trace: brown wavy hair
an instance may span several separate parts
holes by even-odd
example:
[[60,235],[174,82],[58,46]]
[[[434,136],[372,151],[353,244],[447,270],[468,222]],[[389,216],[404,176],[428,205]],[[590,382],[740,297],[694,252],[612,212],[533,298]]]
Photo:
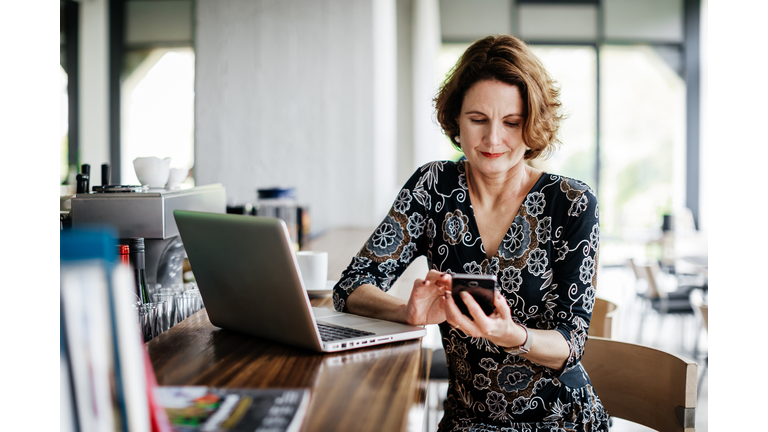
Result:
[[560,111],[559,88],[549,75],[539,60],[522,40],[508,35],[486,37],[474,42],[464,53],[448,75],[434,100],[436,108],[437,119],[445,133],[457,149],[462,150],[455,138],[459,133],[458,119],[466,92],[477,82],[488,80],[496,80],[518,87],[523,101],[525,119],[523,129],[523,140],[530,149],[526,151],[524,158],[528,160],[552,153],[560,143],[557,137],[557,132],[563,117]]

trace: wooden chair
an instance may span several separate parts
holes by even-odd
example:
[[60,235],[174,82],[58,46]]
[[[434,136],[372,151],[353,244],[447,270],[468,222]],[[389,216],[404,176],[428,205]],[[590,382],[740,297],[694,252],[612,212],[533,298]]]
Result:
[[595,299],[595,303],[593,308],[592,315],[588,332],[589,336],[594,336],[606,338],[611,338],[612,334],[613,319],[618,313],[616,304],[610,301],[598,297]]
[[[699,289],[691,290],[690,296],[690,300],[693,307],[696,317],[704,331],[708,333],[708,305],[705,299],[705,291]],[[704,360],[704,366],[701,372],[698,383],[698,388],[701,389],[701,382],[707,373],[708,367],[708,355],[705,355]],[[698,360],[698,353],[699,331],[696,334],[696,342],[694,346],[694,358]]]
[[[596,298],[589,329],[589,337],[594,336],[610,338],[613,320],[618,311],[616,303],[600,298]],[[430,391],[437,392],[438,390],[437,384],[447,382],[448,378],[448,371],[445,353],[444,349],[440,348],[431,353],[429,375]],[[445,394],[438,394],[436,406],[438,412],[442,410]],[[435,430],[437,425],[431,425],[431,412],[428,417],[429,421],[427,430]]]
[[696,286],[689,286],[679,285],[672,287],[662,287],[661,275],[661,271],[657,262],[651,262],[651,263],[638,266],[640,270],[645,272],[645,277],[648,283],[648,290],[646,294],[647,298],[651,301],[652,307],[661,313],[686,313],[693,314],[693,310],[689,301],[689,293]]
[[591,380],[596,393],[601,400],[607,412],[612,416],[640,424],[661,432],[694,432],[697,385],[697,367],[696,363],[654,348],[602,338],[590,336],[586,343],[585,351],[581,361]]
[[[689,300],[689,293],[696,286],[677,285],[677,278],[662,279],[662,274],[657,262],[653,261],[646,264],[639,264],[632,262],[633,267],[641,280],[645,281],[646,291],[637,294],[645,300],[645,307],[640,317],[637,341],[642,342],[646,314],[651,311],[655,311],[659,319],[659,325],[655,343],[658,345],[666,318],[670,316],[678,318],[680,325],[680,342],[681,350],[685,350],[687,322],[693,322],[694,312]],[[669,282],[668,286],[662,282]]]

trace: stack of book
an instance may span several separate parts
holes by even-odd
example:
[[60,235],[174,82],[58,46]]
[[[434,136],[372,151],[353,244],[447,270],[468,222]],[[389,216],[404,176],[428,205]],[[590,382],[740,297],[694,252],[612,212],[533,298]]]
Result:
[[160,432],[204,430],[211,431],[267,430],[272,431],[297,431],[300,427],[308,405],[309,389],[219,389],[203,387],[159,387],[142,338],[134,302],[133,275],[129,267],[117,262],[117,240],[115,232],[109,229],[89,230],[63,230],[60,234],[60,294],[61,412],[61,431],[101,432],[105,431]]

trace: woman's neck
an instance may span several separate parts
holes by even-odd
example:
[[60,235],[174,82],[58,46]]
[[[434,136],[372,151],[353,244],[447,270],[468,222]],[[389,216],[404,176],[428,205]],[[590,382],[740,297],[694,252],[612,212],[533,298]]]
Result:
[[518,201],[521,196],[527,195],[542,172],[529,166],[522,161],[507,172],[492,176],[486,175],[474,169],[467,160],[466,167],[468,188],[473,199],[473,204],[482,206],[488,204],[492,205],[509,200]]

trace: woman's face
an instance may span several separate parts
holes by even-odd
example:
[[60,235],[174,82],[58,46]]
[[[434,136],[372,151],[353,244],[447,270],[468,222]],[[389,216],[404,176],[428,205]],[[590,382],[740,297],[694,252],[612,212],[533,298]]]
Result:
[[494,80],[476,82],[465,94],[459,119],[460,137],[460,144],[465,155],[471,166],[483,174],[492,176],[505,173],[522,162],[527,148],[523,140],[522,129],[525,119],[522,99],[518,87]]

